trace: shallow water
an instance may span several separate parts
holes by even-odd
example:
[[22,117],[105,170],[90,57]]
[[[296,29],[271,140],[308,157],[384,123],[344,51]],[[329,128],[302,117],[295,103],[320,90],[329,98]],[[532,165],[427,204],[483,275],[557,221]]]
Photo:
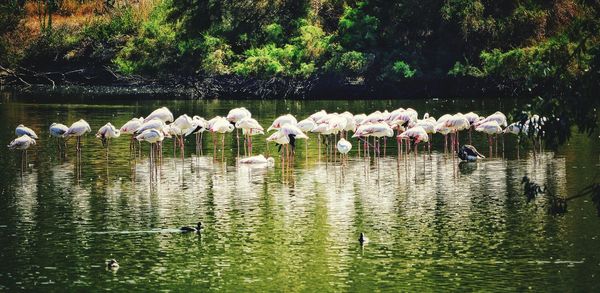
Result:
[[[448,112],[475,110],[484,115],[499,110],[507,112],[518,102],[490,100],[360,101],[193,101],[98,99],[51,97],[22,97],[4,93],[0,107],[3,118],[0,140],[6,144],[14,137],[14,127],[21,122],[36,130],[41,140],[29,151],[28,166],[21,176],[19,152],[0,151],[0,242],[0,290],[25,290],[142,289],[149,291],[165,290],[290,291],[371,291],[375,289],[399,291],[448,290],[524,291],[596,291],[600,289],[600,222],[589,197],[569,201],[569,212],[559,217],[546,214],[543,197],[528,204],[522,194],[521,178],[526,175],[562,195],[574,195],[600,172],[600,143],[597,133],[591,137],[575,135],[569,144],[555,151],[546,150],[535,161],[529,149],[521,150],[517,160],[514,138],[507,138],[505,153],[475,164],[459,164],[443,153],[443,139],[436,135],[431,156],[396,157],[395,143],[388,144],[387,156],[374,161],[358,158],[355,140],[348,164],[319,161],[315,136],[310,138],[307,153],[304,142],[299,142],[293,167],[283,168],[273,145],[268,152],[277,158],[274,169],[237,165],[235,135],[226,137],[225,161],[213,159],[211,135],[205,135],[202,155],[196,153],[193,139],[188,140],[185,159],[172,158],[172,141],[165,142],[164,157],[156,182],[149,179],[148,146],[144,146],[141,159],[131,159],[126,136],[112,142],[108,162],[100,142],[91,135],[84,138],[80,171],[70,141],[67,159],[59,159],[56,143],[48,137],[48,126],[53,122],[71,123],[84,117],[95,131],[109,120],[118,127],[134,116],[144,116],[158,106],[167,106],[177,115],[184,113],[204,116],[225,115],[231,107],[246,106],[265,127],[278,115],[290,112],[302,118],[317,110],[363,112],[409,106],[437,117]],[[196,224],[200,219],[206,227],[201,235],[177,233],[178,226]],[[487,138],[475,134],[473,143],[481,150],[487,150]],[[117,271],[106,270],[105,259],[116,258],[121,266]],[[255,152],[267,152],[263,137],[255,137]],[[362,248],[357,241],[361,231],[371,240]]]

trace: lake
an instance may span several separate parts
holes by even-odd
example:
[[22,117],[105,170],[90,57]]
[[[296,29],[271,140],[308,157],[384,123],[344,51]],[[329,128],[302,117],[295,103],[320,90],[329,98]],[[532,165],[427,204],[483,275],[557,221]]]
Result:
[[[211,135],[204,135],[202,152],[197,154],[193,138],[187,140],[185,158],[172,156],[172,140],[166,140],[157,180],[149,180],[148,145],[142,144],[141,158],[131,158],[128,135],[111,142],[109,159],[94,132],[108,121],[119,127],[133,117],[145,116],[157,107],[166,106],[177,116],[184,113],[206,117],[225,116],[231,108],[245,106],[266,129],[277,115],[292,113],[300,120],[319,110],[359,113],[409,106],[437,117],[447,113],[475,111],[484,116],[499,110],[508,113],[522,100],[472,100],[450,99],[346,101],[274,101],[180,100],[115,97],[109,98],[26,95],[2,93],[0,139],[5,146],[15,137],[14,130],[20,122],[34,129],[41,138],[28,152],[28,167],[21,173],[19,151],[0,151],[0,291],[66,291],[113,290],[173,291],[196,290],[316,292],[333,291],[586,291],[600,291],[600,220],[589,196],[570,201],[565,215],[548,215],[544,196],[527,203],[521,183],[523,175],[563,196],[574,195],[597,176],[600,170],[600,141],[597,133],[590,137],[578,134],[557,150],[546,150],[534,159],[529,146],[516,155],[516,138],[507,136],[504,153],[475,163],[461,164],[443,152],[443,137],[435,135],[432,155],[426,155],[420,148],[418,157],[396,157],[395,142],[388,141],[387,155],[376,160],[358,157],[356,140],[346,165],[319,160],[317,140],[313,134],[307,142],[299,141],[293,166],[283,168],[274,144],[267,151],[276,158],[274,168],[238,165],[235,135],[227,135],[224,159],[214,159]],[[92,133],[83,138],[81,161],[77,164],[73,141],[69,142],[66,159],[59,156],[56,142],[49,137],[48,127],[53,121],[69,125],[83,117],[92,126]],[[178,232],[177,228],[202,221],[206,229],[200,234]],[[475,133],[473,144],[487,155],[487,137]],[[267,153],[264,136],[254,137],[254,153]],[[106,260],[115,258],[121,266],[118,270],[106,269]],[[371,240],[362,247],[357,240],[362,231]]]

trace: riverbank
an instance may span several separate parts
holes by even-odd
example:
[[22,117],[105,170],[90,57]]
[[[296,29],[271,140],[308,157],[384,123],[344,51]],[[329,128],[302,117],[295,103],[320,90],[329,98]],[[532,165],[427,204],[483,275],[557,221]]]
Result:
[[135,75],[131,76],[120,75],[105,67],[100,68],[80,69],[65,71],[39,72],[23,69],[17,71],[3,68],[0,72],[0,86],[24,93],[52,95],[86,94],[108,96],[114,95],[127,96],[163,97],[167,95],[177,98],[193,99],[338,99],[380,98],[385,99],[420,99],[458,96],[467,98],[511,96],[517,94],[504,87],[500,87],[489,80],[467,77],[421,78],[395,82],[367,81],[363,78],[345,78],[333,76],[316,76],[305,78],[276,77],[264,79],[232,75],[212,76],[182,76],[170,75],[159,78],[152,78]]

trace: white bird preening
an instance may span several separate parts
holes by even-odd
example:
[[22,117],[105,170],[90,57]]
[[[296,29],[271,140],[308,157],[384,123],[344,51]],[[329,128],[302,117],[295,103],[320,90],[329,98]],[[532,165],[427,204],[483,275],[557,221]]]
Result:
[[15,132],[16,136],[20,137],[18,136],[26,135],[34,139],[38,139],[38,137],[36,133],[30,128],[25,126],[22,124],[21,124],[16,127]]
[[68,127],[66,125],[58,123],[52,123],[49,129],[50,136],[51,136],[57,139],[57,141],[59,156],[61,156],[61,153],[63,145],[66,149],[66,144],[64,140],[64,137],[67,131],[68,131]]
[[144,118],[142,117],[138,117],[140,118],[133,118],[127,122],[119,129],[122,134],[126,134],[131,135],[130,144],[130,155],[135,149],[135,138],[134,134],[136,130],[140,128],[144,122]]
[[238,120],[235,124],[236,129],[242,129],[244,137],[244,154],[251,156],[252,154],[252,136],[257,135],[264,134],[264,129],[258,122],[258,121],[248,116]]
[[[496,135],[502,133],[502,129],[496,120],[490,120],[488,121],[480,124],[474,129],[478,132],[482,132],[486,134],[487,134],[488,138],[489,150],[490,155],[488,156],[492,157],[492,135],[498,136]],[[496,148],[496,153],[497,151],[497,146]]]
[[256,156],[252,156],[240,159],[239,162],[241,164],[264,165],[268,166],[269,167],[274,166],[274,158],[272,157],[266,157],[261,154]]
[[162,107],[155,110],[147,116],[144,120],[144,122],[147,122],[154,119],[158,119],[164,122],[165,123],[174,121],[174,117],[171,111],[166,107]]
[[65,134],[65,138],[67,139],[73,136],[76,137],[76,149],[79,154],[81,150],[81,137],[86,134],[84,133],[91,132],[91,128],[89,124],[83,119],[80,119],[72,124],[69,128]]
[[276,130],[282,127],[282,126],[290,124],[295,125],[297,124],[297,120],[293,115],[289,114],[285,114],[285,115],[280,116],[274,120],[272,124],[267,130],[269,132],[273,130]]
[[154,129],[147,129],[141,133],[136,136],[136,140],[141,141],[145,141],[149,143],[151,147],[150,150],[150,157],[149,161],[150,175],[151,179],[156,177],[157,171],[156,164],[157,156],[157,152],[159,149],[158,145],[163,141],[165,137],[162,130]]
[[231,109],[226,117],[227,121],[231,122],[232,124],[236,125],[236,134],[237,144],[238,158],[240,154],[239,147],[240,147],[239,140],[239,127],[237,127],[237,123],[243,119],[246,118],[251,118],[251,112],[244,107],[239,107],[241,108],[237,108]]
[[27,149],[31,146],[36,144],[36,140],[31,137],[25,134],[22,134],[22,135],[10,142],[10,143],[7,147],[11,150],[21,150],[22,154],[21,159],[21,173],[27,165]]
[[[297,127],[303,132],[308,135],[316,126],[316,124],[314,120],[309,117],[305,119],[300,121],[297,123]],[[305,144],[305,155],[307,161],[308,159],[308,141],[307,141],[303,144]],[[319,146],[319,151],[320,149],[320,144]]]
[[196,147],[196,153],[201,153],[202,155],[202,149],[203,149],[202,145],[203,139],[203,133],[207,130],[208,126],[208,122],[203,118],[195,114],[192,118],[192,125],[193,127],[184,135],[187,136],[193,134],[195,135]]
[[429,138],[429,137],[426,131],[423,127],[419,126],[415,126],[415,127],[409,129],[398,135],[399,138],[402,139],[412,140],[414,142],[415,156],[416,158],[418,151],[418,144],[421,142],[428,142]]
[[[221,148],[222,156],[221,160],[224,161],[225,141],[225,134],[233,132],[234,126],[227,119],[220,117],[217,116],[209,121],[210,129],[211,133],[219,133],[222,135],[221,144]],[[213,138],[213,142],[215,149],[215,156],[216,154],[216,141],[214,136]]]
[[336,146],[338,151],[339,151],[342,156],[342,164],[346,164],[344,163],[347,162],[348,158],[348,154],[352,148],[352,145],[349,141],[342,137],[339,141],[338,141]]
[[197,127],[196,126],[192,118],[185,114],[181,114],[173,123],[169,124],[170,128],[170,133],[173,137],[174,146],[174,158],[175,156],[175,150],[178,144],[179,145],[181,157],[184,158],[185,146],[184,141],[185,135]]
[[[285,162],[285,157],[287,157],[289,162],[291,162],[291,158],[293,157],[295,149],[295,141],[298,139],[308,139],[308,136],[299,129],[296,125],[288,124],[284,124],[274,133],[266,139],[268,142],[272,141],[279,145],[281,151],[283,149],[284,154],[281,155],[282,159],[282,166]],[[289,146],[291,145],[291,151]]]
[[120,135],[120,130],[119,130],[109,122],[100,128],[96,134],[97,138],[101,139],[102,143],[102,144],[106,149],[106,154],[107,160],[108,162],[110,140],[114,138],[118,138]]

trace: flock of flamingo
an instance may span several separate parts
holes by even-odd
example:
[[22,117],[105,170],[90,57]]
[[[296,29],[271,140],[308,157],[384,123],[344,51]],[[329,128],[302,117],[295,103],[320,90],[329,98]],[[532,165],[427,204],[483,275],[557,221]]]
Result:
[[[293,160],[297,139],[308,139],[308,133],[317,134],[320,158],[322,144],[325,149],[325,157],[337,159],[337,153],[340,153],[340,161],[344,163],[353,146],[349,139],[356,138],[359,156],[363,155],[370,156],[372,150],[374,157],[381,157],[381,142],[383,138],[383,156],[385,156],[388,138],[396,138],[399,156],[404,153],[414,152],[416,157],[419,143],[427,143],[428,151],[431,152],[431,141],[434,134],[444,135],[444,153],[449,151],[465,161],[475,161],[480,158],[485,158],[471,144],[473,130],[487,135],[490,157],[493,153],[493,142],[496,141],[496,155],[498,148],[498,135],[509,134],[521,135],[534,133],[534,153],[538,133],[545,120],[535,114],[526,121],[514,122],[508,126],[506,116],[499,111],[485,117],[472,112],[466,113],[446,114],[436,119],[426,112],[420,120],[417,111],[410,108],[400,108],[390,112],[386,111],[376,111],[370,114],[328,113],[324,110],[319,111],[300,121],[290,114],[280,116],[273,121],[267,132],[275,131],[266,138],[268,151],[268,143],[272,142],[278,145],[280,149],[282,162]],[[155,110],[146,117],[133,118],[118,129],[110,122],[99,128],[96,134],[106,149],[107,155],[110,141],[119,137],[123,134],[131,135],[130,151],[135,151],[143,141],[150,144],[150,163],[155,162],[162,157],[162,143],[165,138],[172,138],[174,156],[178,147],[183,158],[185,138],[194,134],[197,150],[202,150],[203,132],[209,132],[212,136],[214,153],[216,157],[218,135],[221,135],[221,152],[224,157],[225,134],[236,131],[239,162],[245,164],[273,164],[275,159],[262,155],[252,156],[252,141],[254,136],[266,134],[264,129],[245,107],[231,109],[226,117],[217,116],[209,120],[196,116],[181,115],[176,120],[169,108],[163,107]],[[93,130],[85,120],[81,119],[69,126],[53,122],[49,129],[50,135],[62,141],[58,148],[66,147],[66,140],[75,137],[78,159],[81,152],[81,137]],[[26,150],[36,143],[37,135],[34,130],[21,124],[15,130],[17,137],[8,145],[9,149],[22,150],[25,163],[27,156]],[[460,135],[462,131],[468,132],[468,144],[460,145]],[[243,138],[244,157],[240,157],[240,128]],[[504,150],[504,139],[501,146]]]

